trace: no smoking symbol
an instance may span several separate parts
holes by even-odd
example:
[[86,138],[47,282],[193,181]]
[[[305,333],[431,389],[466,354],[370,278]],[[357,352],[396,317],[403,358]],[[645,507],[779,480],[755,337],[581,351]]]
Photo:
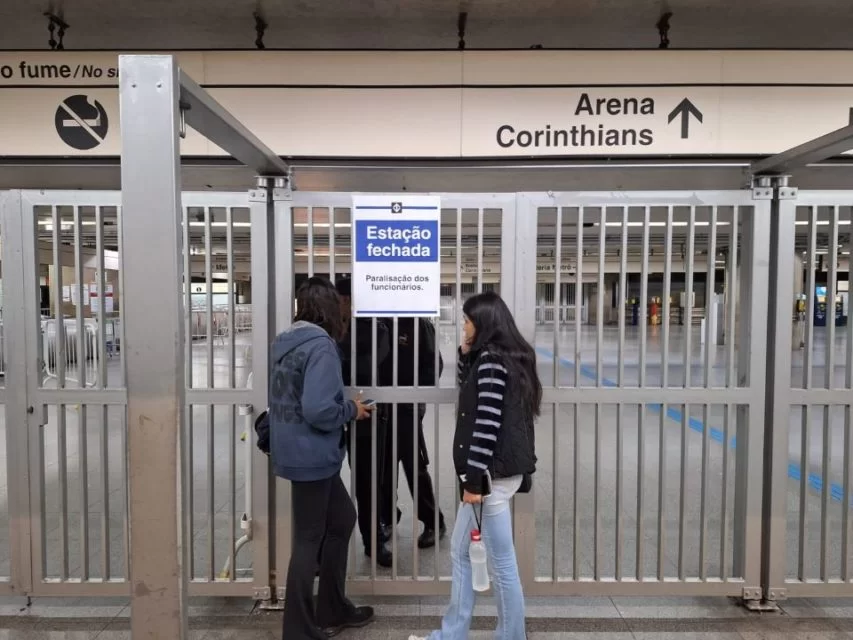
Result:
[[395,214],[399,214],[403,212],[403,207],[402,203],[398,202],[392,202],[391,205],[391,212]]
[[96,100],[90,100],[88,96],[82,95],[75,95],[68,98],[61,103],[56,111],[55,122],[57,133],[64,142],[71,147],[83,151],[92,149],[103,143],[108,131],[109,125],[108,117],[105,108]]

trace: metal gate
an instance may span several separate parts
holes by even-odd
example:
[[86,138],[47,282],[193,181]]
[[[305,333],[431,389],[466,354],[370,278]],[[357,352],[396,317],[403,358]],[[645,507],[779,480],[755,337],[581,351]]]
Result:
[[768,379],[776,399],[771,445],[774,463],[769,481],[769,526],[765,533],[773,562],[766,567],[769,600],[781,600],[788,596],[850,596],[853,592],[853,519],[850,514],[853,491],[853,325],[849,310],[850,298],[851,209],[849,192],[808,192],[785,187],[774,204],[773,214],[779,225],[771,249],[778,255],[777,304],[785,310],[787,300],[800,300],[800,311],[776,314],[777,329],[774,335],[777,374]]
[[[390,409],[392,424],[418,403],[425,405],[423,443],[388,430],[391,459],[412,460],[426,452],[436,502],[451,528],[457,500],[449,452],[456,392],[453,375],[462,303],[475,292],[494,288],[507,300],[523,332],[536,346],[546,402],[538,428],[539,469],[534,493],[515,499],[515,541],[525,588],[529,594],[735,595],[758,600],[762,584],[774,587],[766,596],[849,594],[851,454],[851,325],[814,327],[817,287],[825,276],[828,300],[835,299],[839,272],[849,271],[849,194],[804,193],[780,208],[783,233],[771,236],[770,203],[752,190],[731,192],[442,194],[441,268],[444,321],[434,325],[444,370],[440,378],[406,386],[383,384],[374,360],[371,385],[357,385]],[[126,345],[135,343],[122,323],[123,286],[120,193],[24,191],[1,194],[2,310],[0,401],[5,408],[6,486],[7,539],[0,554],[0,591],[40,595],[128,595]],[[260,188],[244,193],[184,193],[183,198],[187,443],[182,470],[191,498],[181,518],[191,534],[191,594],[279,598],[291,545],[288,483],[270,480],[266,458],[254,447],[251,421],[266,401],[268,341],[290,321],[296,284],[309,275],[343,276],[350,272],[350,195]],[[423,526],[415,506],[429,489],[416,474],[409,489],[402,465],[389,465],[398,500],[371,506],[369,540],[354,534],[349,577],[353,593],[425,595],[449,591],[449,540],[423,550],[416,543]],[[768,335],[768,284],[776,277],[782,299],[801,251],[808,276],[802,362],[794,350],[794,384],[778,372],[789,371],[794,325],[782,314]],[[763,474],[765,394],[771,384],[793,416],[767,442],[778,481],[768,484]],[[390,528],[391,568],[377,564],[378,513],[394,504],[403,514]],[[375,448],[344,469],[351,486],[360,465],[369,465],[371,484],[379,483],[380,451]],[[389,326],[393,363],[405,336],[418,345],[424,337],[394,320]],[[791,269],[769,273],[771,250],[781,252]],[[770,337],[781,355],[769,376],[765,351]],[[548,310],[538,309],[543,289],[555,293]],[[772,504],[771,519],[758,514]]]

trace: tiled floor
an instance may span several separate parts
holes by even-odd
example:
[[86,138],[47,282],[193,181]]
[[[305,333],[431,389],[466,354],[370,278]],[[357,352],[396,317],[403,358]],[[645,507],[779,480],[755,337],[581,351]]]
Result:
[[[751,614],[728,599],[583,598],[579,599],[530,599],[528,620],[529,640],[853,640],[853,600],[821,601],[799,600],[788,602],[781,612],[769,614]],[[39,599],[29,606],[22,600],[0,600],[0,640],[130,640],[129,605],[122,600],[76,601],[65,599]],[[280,640],[280,613],[254,611],[251,601],[195,599],[190,604],[190,640]],[[443,605],[440,599],[386,599],[373,600],[378,612],[377,621],[369,628],[340,635],[343,640],[406,640],[411,633],[425,635],[438,624]],[[494,607],[486,601],[479,609],[470,640],[485,640],[492,637]]]

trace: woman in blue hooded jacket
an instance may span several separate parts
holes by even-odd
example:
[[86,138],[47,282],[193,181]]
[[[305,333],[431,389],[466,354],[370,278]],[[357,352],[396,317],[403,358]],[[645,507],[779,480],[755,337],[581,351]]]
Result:
[[[269,404],[271,462],[275,475],[292,482],[293,530],[294,543],[287,576],[283,631],[283,640],[324,640],[347,628],[365,626],[374,618],[371,607],[356,607],[346,598],[345,587],[348,547],[356,518],[355,508],[340,476],[345,450],[344,428],[351,420],[367,418],[371,409],[359,401],[345,399],[337,341],[345,334],[338,295],[331,282],[314,277],[304,283],[297,292],[297,314],[291,327],[278,336],[272,346]],[[313,588],[318,554],[320,554],[319,587],[316,612],[314,607]]]

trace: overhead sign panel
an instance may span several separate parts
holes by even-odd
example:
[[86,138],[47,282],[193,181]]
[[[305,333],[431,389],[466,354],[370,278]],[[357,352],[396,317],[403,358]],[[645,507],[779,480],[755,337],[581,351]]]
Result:
[[[183,69],[279,155],[301,157],[487,158],[491,157],[771,155],[845,125],[853,95],[853,52],[652,51],[376,52],[181,52],[176,55]],[[119,156],[120,150],[116,52],[0,52],[0,156]],[[220,156],[225,152],[191,130],[180,146],[183,155]]]
[[353,264],[352,268],[353,290],[353,312],[355,316],[370,317],[399,316],[439,316],[441,271],[440,258],[440,198],[436,196],[382,195],[382,196],[353,196]]

